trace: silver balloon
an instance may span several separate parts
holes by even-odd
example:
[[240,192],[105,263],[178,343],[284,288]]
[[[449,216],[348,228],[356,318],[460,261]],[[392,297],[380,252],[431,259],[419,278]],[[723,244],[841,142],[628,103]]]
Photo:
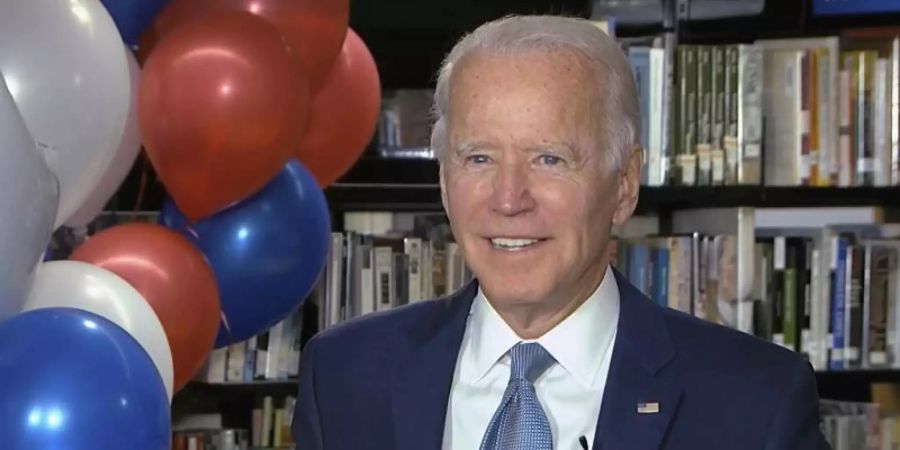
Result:
[[63,224],[94,192],[115,157],[125,128],[131,94],[127,54],[115,24],[99,0],[0,0],[0,69],[19,110],[51,170],[57,177],[60,187],[60,200],[55,226]]
[[25,303],[34,276],[34,272],[50,240],[58,205],[58,182],[35,147],[35,143],[20,115],[0,72],[0,320],[19,312]]
[[139,64],[131,52],[127,52],[128,54],[130,81],[130,103],[129,110],[126,116],[126,123],[113,160],[105,173],[101,176],[98,184],[95,189],[81,205],[76,212],[67,219],[65,225],[71,227],[85,227],[98,216],[126,178],[138,155],[141,147],[141,142],[138,124],[138,99],[137,95],[141,73]]

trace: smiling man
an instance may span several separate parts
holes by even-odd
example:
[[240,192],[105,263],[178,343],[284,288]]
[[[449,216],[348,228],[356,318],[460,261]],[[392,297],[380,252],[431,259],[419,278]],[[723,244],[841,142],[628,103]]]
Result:
[[810,366],[794,354],[754,338],[655,305],[610,267],[605,256],[612,226],[625,224],[637,204],[640,174],[639,119],[635,89],[627,61],[614,41],[585,20],[546,16],[507,18],[483,25],[459,42],[448,56],[438,77],[432,144],[440,159],[443,202],[457,242],[476,280],[451,296],[352,321],[313,338],[304,353],[293,431],[299,449],[444,449],[525,450],[578,449],[725,449],[807,450],[828,448],[819,431],[815,382]]

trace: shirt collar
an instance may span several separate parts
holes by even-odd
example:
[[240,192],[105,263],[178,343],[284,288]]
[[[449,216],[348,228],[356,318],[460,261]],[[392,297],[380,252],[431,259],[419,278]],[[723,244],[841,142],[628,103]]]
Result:
[[[619,292],[612,269],[608,265],[602,281],[581,306],[554,328],[534,341],[540,343],[555,359],[561,366],[587,388],[594,387],[598,381],[598,377],[604,356],[610,350],[617,326],[619,311]],[[470,382],[476,382],[485,376],[494,364],[498,363],[511,347],[522,341],[495,310],[479,288],[470,313],[470,338],[467,343],[472,356],[470,363],[461,367],[461,377]]]

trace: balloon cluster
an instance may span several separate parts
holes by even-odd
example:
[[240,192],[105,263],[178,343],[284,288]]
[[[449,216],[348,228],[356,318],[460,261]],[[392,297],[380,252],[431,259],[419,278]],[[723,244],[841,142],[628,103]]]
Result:
[[[380,84],[372,57],[362,40],[348,27],[348,0],[13,0],[0,2],[0,249],[0,396],[0,448],[169,449],[170,440],[169,406],[173,395],[193,377],[212,349],[248,339],[283,319],[308,295],[326,263],[330,230],[329,213],[322,189],[337,180],[357,161],[375,130],[380,103]],[[170,196],[155,223],[132,223],[108,228],[90,237],[64,261],[39,262],[52,232],[61,226],[85,227],[101,212],[133,166],[142,146]]]

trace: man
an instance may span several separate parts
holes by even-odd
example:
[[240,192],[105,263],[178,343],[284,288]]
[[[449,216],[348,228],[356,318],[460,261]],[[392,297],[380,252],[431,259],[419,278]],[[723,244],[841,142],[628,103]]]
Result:
[[421,449],[658,449],[799,450],[828,448],[818,430],[817,394],[811,367],[794,354],[749,336],[653,304],[609,266],[605,254],[612,226],[624,224],[636,206],[640,179],[639,116],[630,67],[614,41],[584,20],[555,17],[510,17],[481,26],[455,46],[440,72],[435,98],[437,119],[431,142],[440,159],[443,201],[455,238],[477,280],[454,295],[349,322],[311,339],[304,353],[293,431],[299,450]]

